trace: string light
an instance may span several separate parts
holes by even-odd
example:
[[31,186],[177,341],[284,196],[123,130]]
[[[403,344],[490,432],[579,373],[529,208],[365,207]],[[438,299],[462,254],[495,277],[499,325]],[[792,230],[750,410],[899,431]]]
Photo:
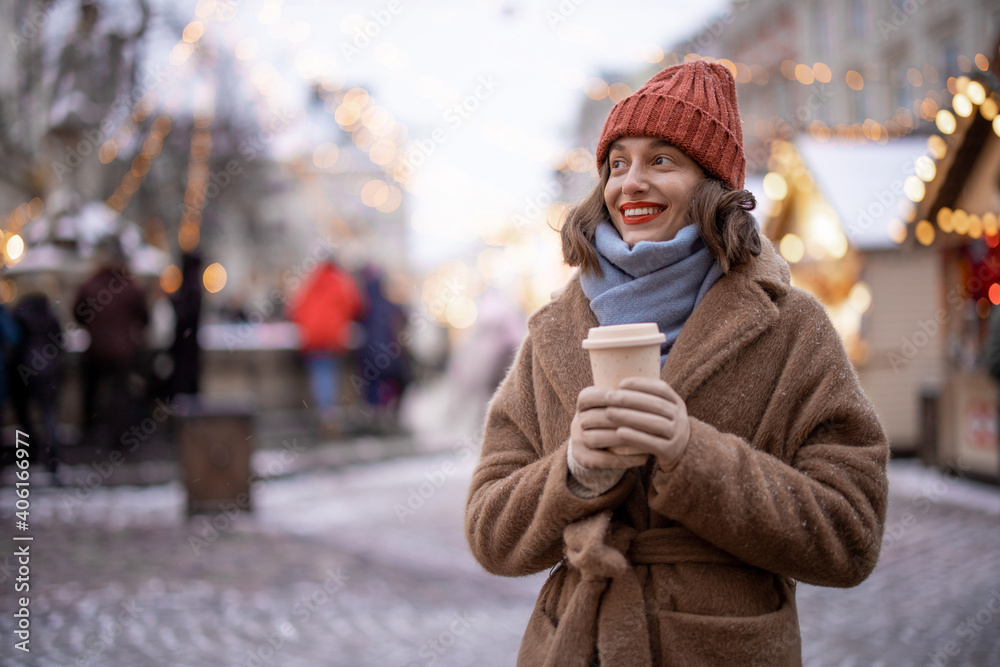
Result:
[[153,123],[149,133],[143,143],[140,153],[133,159],[130,170],[125,173],[116,189],[105,202],[107,206],[120,213],[128,204],[132,196],[139,188],[143,179],[150,169],[153,161],[160,154],[164,139],[171,129],[172,123],[166,115],[157,118]]
[[950,135],[955,131],[957,125],[955,117],[947,110],[942,109],[937,112],[935,119],[935,123],[939,131],[943,134]]
[[[159,153],[162,146],[162,140],[170,130],[170,118],[162,116],[153,123],[151,131],[143,145],[142,153],[133,160],[132,167],[123,177],[116,189],[104,203],[120,213],[127,204],[131,196],[139,187],[153,160]],[[144,121],[156,106],[152,93],[148,93],[137,101],[128,115],[111,133],[110,138],[103,142],[98,149],[98,158],[101,164],[109,164],[119,156],[120,148],[128,143],[138,124]],[[182,39],[175,44],[174,49],[187,48],[189,52],[205,33],[205,24],[199,21],[192,21],[185,29]],[[196,9],[197,15],[203,18],[211,16],[216,20],[225,20],[213,0],[201,0]],[[43,207],[38,197],[38,204],[34,204],[34,220],[41,214]],[[8,220],[8,230],[13,223],[19,226],[11,215]],[[187,58],[175,62],[172,54],[171,65],[179,65]]]
[[209,177],[209,160],[212,146],[211,123],[214,116],[214,106],[211,101],[215,95],[214,85],[202,91],[202,109],[200,114],[196,113],[191,135],[187,176],[187,183],[185,191],[183,212],[180,221],[178,233],[178,245],[183,252],[189,252],[195,249],[200,241],[200,227],[202,220],[202,210],[206,202]]
[[917,223],[914,234],[920,244],[928,246],[933,243],[935,236],[934,226],[927,220],[922,220]]
[[959,93],[953,97],[952,104],[953,108],[956,114],[962,117],[969,117],[973,111],[973,103],[965,94]]
[[937,213],[937,218],[936,218],[938,227],[944,232],[954,232],[954,226],[952,218],[952,210],[948,207],[941,207]]

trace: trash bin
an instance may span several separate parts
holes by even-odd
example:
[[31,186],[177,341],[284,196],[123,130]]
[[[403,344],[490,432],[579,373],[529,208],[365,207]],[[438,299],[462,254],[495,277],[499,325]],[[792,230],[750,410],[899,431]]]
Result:
[[250,463],[252,444],[254,410],[252,404],[245,402],[213,405],[202,402],[190,402],[177,410],[180,468],[187,495],[187,515],[220,513],[237,507],[244,512],[252,509],[250,490],[252,475]]

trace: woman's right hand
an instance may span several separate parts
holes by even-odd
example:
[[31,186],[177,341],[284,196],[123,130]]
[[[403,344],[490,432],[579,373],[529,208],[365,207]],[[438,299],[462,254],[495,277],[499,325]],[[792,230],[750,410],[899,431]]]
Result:
[[609,393],[616,390],[603,387],[590,386],[583,389],[578,396],[576,412],[572,421],[570,434],[573,457],[578,464],[585,468],[624,469],[643,465],[648,459],[649,454],[622,455],[611,452],[608,448],[627,445],[617,433],[618,426],[608,417],[609,401]]

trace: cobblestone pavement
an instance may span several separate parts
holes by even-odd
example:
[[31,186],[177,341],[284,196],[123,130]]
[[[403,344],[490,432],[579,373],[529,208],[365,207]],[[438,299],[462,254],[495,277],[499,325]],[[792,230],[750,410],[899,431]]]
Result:
[[[88,489],[33,487],[31,499],[31,653],[15,651],[12,540],[14,496],[11,487],[0,489],[0,665],[141,667],[149,665],[192,666],[448,665],[486,667],[513,664],[524,627],[544,575],[512,580],[484,575],[468,553],[461,531],[462,506],[474,458],[468,449],[447,454],[313,472],[270,480],[257,489],[253,515],[183,518],[184,494],[179,484]],[[807,665],[1000,665],[1000,596],[1000,489],[938,475],[912,460],[892,463],[889,533],[881,562],[872,577],[856,589],[840,590],[798,586],[804,660]]]

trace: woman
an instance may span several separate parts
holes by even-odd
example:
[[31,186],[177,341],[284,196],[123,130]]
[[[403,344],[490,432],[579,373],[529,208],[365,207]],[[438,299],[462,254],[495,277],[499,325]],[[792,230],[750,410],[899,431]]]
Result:
[[[570,215],[562,231],[565,261],[581,268],[580,277],[530,318],[528,335],[489,409],[479,463],[473,476],[466,509],[466,534],[474,555],[490,573],[516,577],[551,568],[521,645],[518,665],[801,665],[800,640],[794,594],[796,580],[827,586],[855,586],[869,576],[877,560],[886,511],[888,445],[884,431],[822,306],[811,295],[790,285],[787,265],[759,235],[749,210],[756,204],[743,187],[745,161],[733,78],[724,66],[695,61],[666,68],[611,110],[596,150],[601,183]],[[627,378],[615,389],[595,388],[582,342],[591,326],[654,321],[665,335],[660,379]],[[625,445],[646,453],[620,457],[606,450]]]

